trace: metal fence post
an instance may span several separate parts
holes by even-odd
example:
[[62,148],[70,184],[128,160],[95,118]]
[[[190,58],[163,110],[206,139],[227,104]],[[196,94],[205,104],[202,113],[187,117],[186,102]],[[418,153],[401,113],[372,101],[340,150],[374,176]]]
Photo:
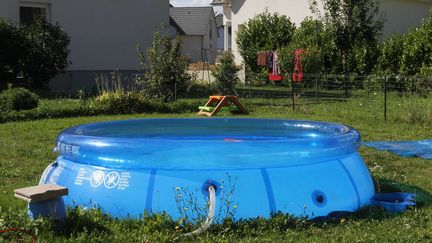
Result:
[[177,99],[177,83],[175,80],[174,85],[174,100],[176,103]]
[[249,85],[247,86],[249,87],[248,92],[248,96],[250,100],[251,98],[251,94],[252,86],[252,82],[253,81],[249,80],[247,81]]
[[292,79],[291,86],[292,100],[292,106],[294,112],[295,110],[295,99],[294,86],[294,82]]
[[414,86],[415,88],[414,83],[414,78],[410,79],[412,80],[411,83],[411,94],[413,97],[414,93]]
[[318,105],[318,80],[316,76],[315,79],[315,101]]
[[388,76],[384,75],[384,120],[387,121],[387,77]]

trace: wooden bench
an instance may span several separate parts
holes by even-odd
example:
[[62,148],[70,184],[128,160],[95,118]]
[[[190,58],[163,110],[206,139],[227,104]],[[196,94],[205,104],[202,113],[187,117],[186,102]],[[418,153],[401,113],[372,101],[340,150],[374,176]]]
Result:
[[28,202],[28,215],[34,219],[40,217],[50,217],[54,220],[64,222],[66,215],[66,209],[65,204],[62,197],[68,195],[68,188],[62,186],[51,184],[42,184],[42,185],[27,187],[14,190],[14,196],[27,202]]
[[212,116],[217,114],[218,112],[222,110],[226,110],[234,114],[248,114],[248,112],[242,105],[239,101],[237,96],[210,96],[208,101],[207,102],[204,106],[199,106],[199,112],[196,114],[199,115]]
[[44,185],[33,186],[14,190],[14,196],[25,201],[29,202],[37,202],[56,199],[57,198],[63,196],[68,195],[68,188],[52,184],[42,184]]

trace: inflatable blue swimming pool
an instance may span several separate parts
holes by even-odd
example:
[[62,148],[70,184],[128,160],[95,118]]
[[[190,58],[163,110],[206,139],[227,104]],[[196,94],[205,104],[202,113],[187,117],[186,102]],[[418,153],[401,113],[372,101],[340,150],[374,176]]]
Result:
[[374,194],[374,186],[369,172],[358,152],[361,137],[356,130],[343,125],[320,122],[287,120],[222,118],[218,119],[141,119],[87,124],[66,129],[58,136],[56,148],[59,154],[57,160],[46,169],[40,183],[52,183],[68,187],[69,195],[64,198],[66,206],[99,207],[117,218],[138,217],[146,212],[166,212],[175,219],[182,216],[189,207],[181,197],[193,195],[196,205],[206,205],[207,186],[214,186],[221,203],[217,204],[216,213],[219,218],[235,212],[234,218],[267,217],[279,211],[297,216],[316,217],[339,211],[352,211],[369,204]]

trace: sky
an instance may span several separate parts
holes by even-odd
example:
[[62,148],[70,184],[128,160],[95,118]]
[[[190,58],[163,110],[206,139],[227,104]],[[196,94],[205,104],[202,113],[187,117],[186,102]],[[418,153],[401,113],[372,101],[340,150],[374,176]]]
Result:
[[[173,6],[178,7],[182,7],[199,6],[210,6],[210,2],[211,4],[212,0],[170,0],[170,2]],[[219,7],[214,7],[215,14],[222,13],[222,9]]]

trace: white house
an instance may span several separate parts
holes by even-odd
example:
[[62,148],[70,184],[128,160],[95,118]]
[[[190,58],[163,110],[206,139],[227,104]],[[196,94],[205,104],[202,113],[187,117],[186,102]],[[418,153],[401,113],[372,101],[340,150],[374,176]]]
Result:
[[[225,28],[223,24],[223,14],[218,14],[216,17],[216,21],[218,33],[217,46],[217,50],[219,51],[223,51],[225,48],[224,44],[225,38]],[[231,40],[232,39],[228,38],[228,45],[227,49],[230,50],[231,48]],[[228,34],[232,33],[231,32],[230,27],[228,27]]]
[[[314,17],[309,7],[309,0],[303,0],[290,1],[284,0],[213,0],[212,5],[217,6],[223,6],[225,33],[225,49],[227,50],[229,41],[232,41],[232,48],[237,64],[241,64],[242,60],[239,54],[235,39],[236,34],[239,29],[243,25],[251,18],[258,14],[264,12],[266,8],[271,13],[276,12],[290,17],[292,22],[298,26],[307,16]],[[380,0],[380,8],[386,20],[383,30],[383,38],[387,37],[393,33],[402,33],[406,32],[412,27],[420,25],[422,19],[426,17],[432,4],[432,0]],[[317,7],[322,11],[322,1],[317,1],[320,5]],[[227,26],[232,28],[232,35],[229,35]]]
[[190,62],[207,61],[205,62],[214,63],[218,52],[216,51],[217,45],[218,33],[215,15],[212,7],[170,7],[169,13],[170,17],[170,25],[176,29],[182,43],[182,55],[188,57]]
[[169,0],[146,1],[138,0],[30,0],[23,1],[17,0],[0,0],[0,17],[7,21],[18,23],[31,21],[37,16],[45,17],[51,23],[59,23],[62,27],[71,37],[70,54],[69,58],[72,63],[66,74],[59,75],[50,82],[51,89],[57,91],[69,92],[84,88],[90,89],[94,87],[95,73],[107,73],[117,69],[122,73],[130,75],[137,72],[139,65],[137,50],[139,44],[144,51],[150,46],[153,34],[163,23],[168,25],[169,15]]

